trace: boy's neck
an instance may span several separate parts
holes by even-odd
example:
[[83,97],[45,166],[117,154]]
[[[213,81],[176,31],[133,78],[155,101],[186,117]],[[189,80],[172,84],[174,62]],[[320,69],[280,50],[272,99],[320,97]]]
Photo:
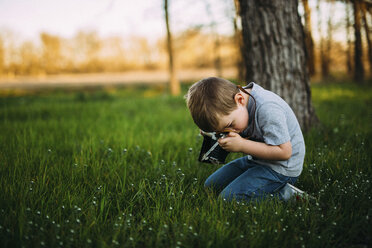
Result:
[[[241,93],[245,100],[245,106],[246,108],[249,102],[250,95],[248,95],[251,93],[251,89],[244,89],[244,91],[240,90]],[[248,91],[249,94],[247,94]]]

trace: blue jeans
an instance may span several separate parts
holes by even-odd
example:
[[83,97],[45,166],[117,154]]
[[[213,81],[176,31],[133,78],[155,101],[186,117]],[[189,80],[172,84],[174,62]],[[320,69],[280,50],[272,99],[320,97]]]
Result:
[[280,190],[288,183],[294,184],[298,178],[285,176],[276,172],[269,167],[260,165],[251,160],[248,159],[248,155],[230,162],[217,170],[206,180],[205,187],[218,192],[220,197],[229,201],[235,199],[238,201],[248,201],[264,199],[271,194],[276,197],[282,200]]

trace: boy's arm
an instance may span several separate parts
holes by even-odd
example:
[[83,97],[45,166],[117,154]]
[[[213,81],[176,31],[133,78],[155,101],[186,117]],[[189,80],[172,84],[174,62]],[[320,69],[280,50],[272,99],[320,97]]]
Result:
[[287,160],[291,157],[292,153],[292,149],[291,142],[289,141],[279,145],[270,145],[260,142],[253,141],[244,139],[240,135],[236,133],[230,132],[228,136],[224,138],[218,140],[220,146],[224,149],[231,152],[242,152],[253,156],[259,158],[267,160]]

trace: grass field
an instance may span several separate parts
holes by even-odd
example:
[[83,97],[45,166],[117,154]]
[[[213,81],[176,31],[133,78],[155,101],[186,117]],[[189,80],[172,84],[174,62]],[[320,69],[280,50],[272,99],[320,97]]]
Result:
[[[297,185],[318,199],[313,202],[290,202],[286,203],[270,200],[258,204],[228,203],[205,191],[203,187],[204,181],[218,166],[198,163],[197,158],[201,142],[201,138],[188,113],[182,97],[171,97],[154,88],[131,88],[104,90],[88,92],[54,92],[25,96],[0,96],[0,247],[365,247],[372,246],[372,88],[357,86],[353,84],[312,85],[313,102],[321,124],[304,135],[307,147],[304,169]],[[243,155],[235,153],[229,160]]]

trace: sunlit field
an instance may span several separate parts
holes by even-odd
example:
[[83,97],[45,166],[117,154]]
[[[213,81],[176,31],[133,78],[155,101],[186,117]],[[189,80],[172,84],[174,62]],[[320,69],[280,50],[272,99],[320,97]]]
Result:
[[[296,186],[314,196],[317,200],[280,202],[272,198],[261,203],[227,202],[204,190],[204,181],[218,166],[199,163],[197,159],[202,140],[188,113],[183,97],[172,97],[155,88],[137,87],[86,92],[67,92],[57,91],[28,95],[0,97],[0,237],[1,247],[366,247],[372,245],[372,155],[372,88],[357,86],[353,84],[317,84],[312,86],[313,102],[321,124],[305,135],[307,153],[303,172]],[[228,161],[243,154],[229,155]]]

